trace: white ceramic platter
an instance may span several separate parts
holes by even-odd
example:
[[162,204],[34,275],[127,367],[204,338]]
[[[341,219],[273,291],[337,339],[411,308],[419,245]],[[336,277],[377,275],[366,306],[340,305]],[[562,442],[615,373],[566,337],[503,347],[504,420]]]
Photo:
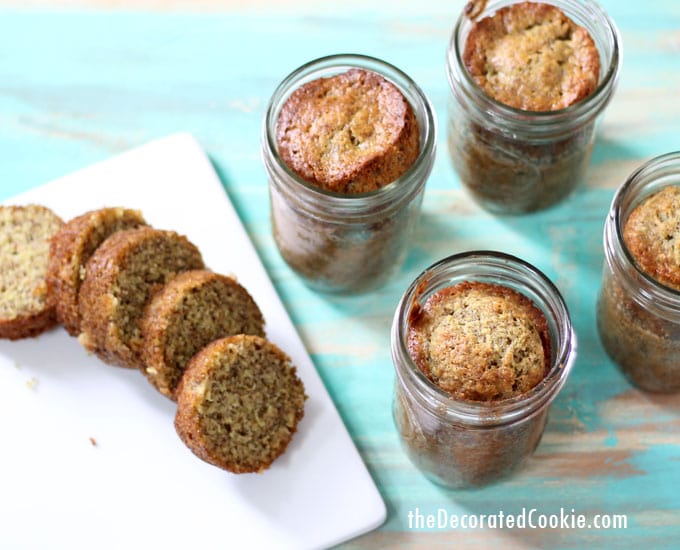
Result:
[[150,224],[187,235],[201,250],[206,264],[215,271],[235,274],[257,301],[266,317],[267,336],[292,357],[309,395],[303,419],[287,451],[263,474],[233,475],[200,461],[181,443],[173,428],[175,404],[156,392],[139,372],[108,366],[86,353],[61,327],[33,339],[0,343],[0,547],[53,549],[158,548],[236,549],[247,548],[325,548],[378,527],[386,517],[384,504],[205,153],[191,135],[177,133],[52,182],[6,201],[15,204],[39,203],[50,207],[65,220],[94,208],[120,205],[141,210]]

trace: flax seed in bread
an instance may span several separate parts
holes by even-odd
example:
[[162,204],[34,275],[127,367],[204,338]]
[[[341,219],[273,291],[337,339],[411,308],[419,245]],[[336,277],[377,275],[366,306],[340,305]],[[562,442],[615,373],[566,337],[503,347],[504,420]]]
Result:
[[0,206],[0,338],[17,339],[37,335],[56,324],[55,309],[48,303],[46,277],[48,262],[50,240],[63,224],[62,220],[48,208],[37,205],[25,206]]
[[144,226],[146,223],[139,211],[115,207],[111,207],[88,212],[70,220],[58,231],[51,241],[49,266],[47,275],[48,295],[50,303],[56,308],[57,319],[72,336],[78,336],[80,332],[80,317],[78,307],[78,293],[85,274],[85,266],[88,260],[103,241],[116,231]]
[[201,255],[197,248],[184,237],[174,232],[143,227],[114,233],[103,242],[87,262],[86,273],[79,292],[79,310],[81,317],[81,332],[79,339],[86,349],[95,353],[105,362],[132,368],[143,368],[142,351],[143,342],[140,323],[147,302],[151,296],[180,272],[204,267]]
[[175,426],[179,436],[194,454],[207,462],[235,473],[261,472],[270,466],[273,461],[285,451],[304,413],[304,387],[289,359],[277,346],[258,336],[238,335],[217,340],[205,347],[190,360],[177,392],[177,411]]
[[591,94],[597,87],[600,69],[599,53],[589,32],[569,18],[558,8],[549,4],[530,2],[521,2],[501,8],[492,15],[474,23],[466,41],[463,60],[470,75],[485,92],[498,101],[516,108],[529,111],[551,111],[566,108]]
[[527,392],[544,378],[550,367],[550,342],[548,325],[543,313],[525,296],[505,286],[479,282],[464,282],[438,291],[429,298],[422,307],[413,314],[408,333],[409,353],[417,366],[429,379],[458,400],[489,401],[507,399]]
[[147,306],[142,322],[144,374],[161,393],[173,399],[178,384],[188,362],[201,348],[213,341],[223,337],[240,334],[264,335],[264,320],[259,308],[245,288],[232,278],[205,270],[191,270],[178,275],[153,296]]
[[280,155],[289,168],[304,180],[325,190],[344,194],[363,193],[376,190],[394,181],[409,169],[419,155],[419,127],[413,108],[395,85],[376,73],[362,69],[351,69],[341,74],[308,82],[294,91],[282,107],[277,122],[276,138]]

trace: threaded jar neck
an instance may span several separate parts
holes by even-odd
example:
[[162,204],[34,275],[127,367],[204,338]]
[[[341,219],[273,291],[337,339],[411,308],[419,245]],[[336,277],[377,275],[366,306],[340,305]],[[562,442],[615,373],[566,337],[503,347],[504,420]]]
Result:
[[[467,37],[474,23],[463,12],[456,23],[450,39],[447,53],[447,73],[452,94],[465,108],[474,121],[485,127],[491,126],[509,136],[529,140],[551,140],[568,135],[594,120],[611,99],[617,83],[622,58],[621,41],[618,29],[613,21],[594,0],[551,0],[550,4],[559,8],[577,24],[588,30],[599,52],[601,63],[598,87],[590,95],[572,105],[560,110],[540,112],[529,111],[513,108],[498,101],[486,93],[473,79],[464,65],[463,54]],[[516,0],[490,0],[476,19],[487,17],[503,7],[516,3]]]
[[[440,420],[466,428],[493,428],[523,420],[537,413],[550,404],[566,381],[576,356],[576,341],[567,307],[559,291],[544,274],[529,264],[513,256],[494,251],[478,251],[454,255],[444,259],[425,270],[416,278],[400,300],[393,320],[391,340],[392,357],[399,383],[422,408]],[[410,315],[414,306],[425,302],[433,294],[439,290],[466,281],[478,281],[506,286],[526,296],[542,311],[548,323],[552,345],[550,369],[543,380],[528,392],[509,399],[487,402],[457,400],[428,379],[415,364],[406,347]]]
[[[310,216],[328,222],[336,220],[358,222],[370,222],[377,214],[397,210],[404,204],[410,201],[422,190],[433,166],[436,142],[436,125],[433,107],[424,93],[410,77],[392,65],[374,57],[351,54],[340,54],[320,58],[305,64],[288,75],[275,90],[267,107],[262,130],[262,154],[264,165],[273,186],[293,204]],[[290,169],[279,154],[276,136],[276,127],[280,111],[289,96],[302,85],[315,79],[327,77],[344,72],[353,68],[358,68],[375,72],[395,85],[412,106],[418,122],[420,134],[420,152],[412,166],[399,178],[378,190],[360,194],[346,194],[327,191],[307,182]]]
[[646,273],[638,266],[623,237],[625,225],[631,212],[644,200],[669,185],[680,186],[680,152],[674,152],[654,158],[639,168],[620,186],[614,197],[605,223],[604,234],[604,249],[606,262],[628,294],[634,301],[647,310],[665,319],[676,323],[680,322],[680,291],[665,286]]

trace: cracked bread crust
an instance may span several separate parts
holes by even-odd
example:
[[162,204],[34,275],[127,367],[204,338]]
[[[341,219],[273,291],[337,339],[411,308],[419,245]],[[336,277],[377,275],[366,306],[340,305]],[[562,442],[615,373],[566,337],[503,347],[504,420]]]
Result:
[[220,338],[238,334],[249,334],[264,336],[264,319],[259,308],[246,289],[233,278],[205,270],[193,270],[179,274],[152,297],[146,308],[142,322],[144,375],[161,393],[174,400],[176,389],[190,359],[204,346]]
[[198,249],[184,237],[172,231],[158,230],[148,227],[115,232],[103,242],[87,262],[85,278],[80,288],[78,301],[81,318],[81,333],[78,339],[86,349],[94,353],[106,363],[131,368],[143,368],[142,351],[143,342],[140,323],[146,303],[153,294],[180,272],[205,268]]
[[304,414],[305,391],[304,386],[288,356],[272,343],[258,336],[248,335],[238,335],[217,340],[205,347],[192,358],[181,380],[177,393],[177,412],[174,425],[179,436],[192,452],[204,461],[234,473],[260,472],[268,468],[277,457],[284,453]]
[[57,318],[71,336],[78,336],[80,332],[80,316],[78,308],[78,293],[85,275],[85,266],[88,260],[103,241],[114,232],[147,225],[139,211],[126,209],[119,207],[111,207],[88,212],[68,221],[51,240],[48,271],[47,276],[48,299],[56,309]]
[[50,239],[63,224],[62,220],[48,208],[38,205],[0,206],[0,338],[17,339],[36,336],[55,325],[56,321],[55,308],[48,302],[46,278],[48,264]]
[[500,9],[492,15],[474,23],[467,39],[463,55],[463,62],[471,76],[484,91],[498,101],[515,108],[530,111],[552,111],[562,109],[574,104],[591,94],[597,87],[600,69],[599,53],[589,32],[575,23],[558,8],[548,4],[529,2],[521,2]]
[[633,210],[626,221],[623,230],[623,236],[626,246],[637,263],[644,272],[662,284],[680,292],[680,186],[669,185],[646,199]]
[[474,401],[489,401],[507,399],[527,392],[544,378],[550,367],[550,341],[548,324],[542,312],[525,296],[505,286],[479,282],[464,282],[436,291],[421,307],[415,306],[410,316],[407,342],[409,353],[417,367],[434,383],[455,398]]
[[277,122],[276,137],[280,155],[289,168],[304,180],[327,191],[347,194],[364,193],[376,190],[394,181],[407,171],[419,156],[419,127],[413,108],[395,85],[376,73],[361,69],[351,69],[344,73],[308,82],[294,91],[281,108]]

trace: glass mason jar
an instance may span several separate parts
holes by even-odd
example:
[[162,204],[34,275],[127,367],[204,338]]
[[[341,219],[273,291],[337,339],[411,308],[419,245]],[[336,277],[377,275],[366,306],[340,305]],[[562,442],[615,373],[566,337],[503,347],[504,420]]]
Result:
[[[284,260],[314,289],[329,292],[348,292],[363,291],[380,286],[403,263],[410,237],[419,216],[425,183],[431,171],[435,154],[436,135],[434,110],[423,91],[405,74],[395,67],[378,59],[357,55],[335,55],[318,59],[299,68],[284,79],[275,91],[268,106],[263,126],[262,155],[269,182],[272,228],[276,244]],[[420,137],[420,153],[412,166],[398,179],[375,191],[359,194],[345,194],[326,191],[303,180],[288,167],[279,154],[276,138],[276,126],[280,110],[291,93],[307,82],[347,71],[354,67],[376,72],[395,85],[412,106],[418,121]]]
[[655,158],[634,172],[618,190],[613,200],[604,228],[604,249],[605,259],[602,284],[597,303],[597,323],[602,344],[611,358],[621,369],[631,382],[643,390],[668,393],[680,391],[680,291],[665,286],[648,275],[638,267],[623,238],[623,230],[629,215],[644,199],[670,185],[680,186],[680,151]]
[[[481,251],[458,254],[442,260],[422,272],[406,291],[397,307],[392,327],[391,348],[396,374],[394,409],[394,420],[404,448],[413,463],[433,482],[452,488],[462,488],[483,485],[507,475],[533,453],[541,438],[547,420],[548,408],[566,381],[576,355],[576,340],[567,308],[558,290],[545,275],[529,264],[515,257],[496,252]],[[548,323],[551,342],[551,363],[546,377],[529,391],[515,397],[498,401],[468,401],[456,399],[428,379],[415,364],[407,350],[407,337],[411,312],[437,291],[465,281],[484,282],[506,286],[526,296],[542,311]]]
[[[520,110],[498,102],[477,85],[463,63],[463,53],[468,35],[474,22],[463,13],[454,27],[447,53],[447,71],[450,87],[448,118],[448,143],[450,156],[462,183],[484,208],[499,214],[519,214],[546,208],[568,195],[582,179],[588,165],[594,139],[596,117],[601,113],[613,94],[621,63],[620,38],[614,23],[593,0],[548,0],[575,22],[589,31],[599,52],[601,63],[598,87],[587,97],[564,109],[542,112]],[[517,2],[511,0],[490,0],[477,19],[488,16],[500,8]]]

